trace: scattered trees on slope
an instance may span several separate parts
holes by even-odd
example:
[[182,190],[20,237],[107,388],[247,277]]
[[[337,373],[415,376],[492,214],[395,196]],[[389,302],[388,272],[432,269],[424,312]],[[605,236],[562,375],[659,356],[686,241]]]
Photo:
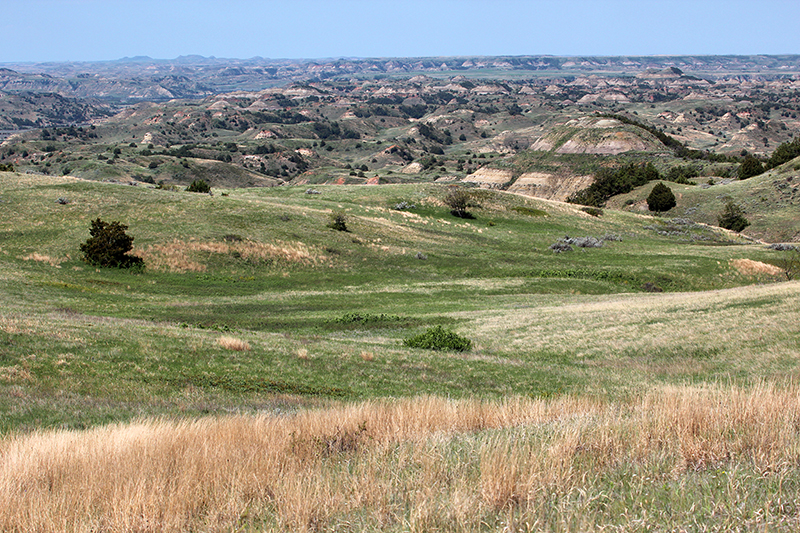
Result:
[[626,193],[651,181],[661,179],[660,172],[649,162],[645,164],[630,164],[614,169],[604,169],[597,173],[595,180],[589,187],[578,192],[569,198],[569,202],[595,207],[604,207],[607,200],[613,196]]

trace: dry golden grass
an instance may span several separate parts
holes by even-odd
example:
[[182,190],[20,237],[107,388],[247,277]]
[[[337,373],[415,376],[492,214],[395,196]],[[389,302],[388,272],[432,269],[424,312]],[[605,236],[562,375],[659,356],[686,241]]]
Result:
[[273,244],[250,241],[226,242],[205,241],[207,242],[175,240],[161,245],[151,245],[144,248],[135,248],[133,254],[144,259],[148,269],[178,273],[206,271],[207,267],[203,262],[205,257],[213,254],[230,256],[257,263],[267,263],[294,264],[309,266],[314,266],[324,261],[326,257],[300,242],[291,243],[277,242]]
[[774,265],[748,259],[736,259],[730,261],[731,265],[744,275],[753,275],[766,274],[772,276],[781,276],[784,274],[784,270]]
[[57,268],[61,268],[60,264],[69,258],[62,259],[56,258],[46,255],[34,252],[21,258],[24,260],[31,261],[43,262],[48,264]]
[[217,344],[226,349],[236,351],[249,351],[250,347],[249,343],[240,339],[228,336],[223,336],[217,339]]
[[568,397],[553,400],[509,399],[501,402],[453,401],[432,397],[372,402],[293,414],[180,421],[145,421],[78,432],[51,432],[7,437],[0,442],[0,531],[138,531],[327,530],[478,531],[507,517],[534,530],[554,529],[540,522],[546,513],[563,513],[562,523],[585,523],[579,530],[625,517],[607,517],[584,505],[579,516],[562,502],[580,499],[590,488],[622,467],[651,473],[655,484],[680,483],[718,467],[733,472],[730,482],[744,483],[734,475],[739,469],[757,477],[785,475],[800,462],[800,389],[762,385],[753,389],[698,387],[669,387],[620,404]]

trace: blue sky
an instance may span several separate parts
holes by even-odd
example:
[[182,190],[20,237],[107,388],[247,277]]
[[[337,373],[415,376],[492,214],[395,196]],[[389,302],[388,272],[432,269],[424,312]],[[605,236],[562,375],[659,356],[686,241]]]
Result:
[[230,58],[417,57],[483,55],[601,55],[800,54],[800,0],[637,0],[495,0],[491,1],[463,0],[291,0],[2,0],[0,63],[19,62],[108,60],[142,55],[163,59],[192,54]]

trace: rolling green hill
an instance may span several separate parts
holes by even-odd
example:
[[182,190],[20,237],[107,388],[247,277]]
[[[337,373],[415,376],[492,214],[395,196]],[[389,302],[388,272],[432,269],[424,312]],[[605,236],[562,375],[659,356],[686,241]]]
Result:
[[[750,224],[743,233],[749,236],[768,242],[796,242],[800,237],[800,157],[765,173],[746,180],[736,180],[717,178],[700,178],[693,180],[697,185],[685,185],[667,183],[676,196],[677,205],[663,216],[676,218],[687,217],[697,222],[716,225],[718,216],[729,200],[741,207]],[[630,193],[614,197],[609,203],[609,207],[639,212],[647,211],[646,198],[654,184],[649,184]]]
[[[258,409],[275,403],[431,393],[458,396],[495,396],[509,393],[541,395],[580,391],[615,396],[651,382],[730,378],[731,362],[741,355],[720,336],[695,339],[710,320],[745,335],[754,334],[733,309],[758,311],[760,324],[769,317],[786,315],[798,286],[774,284],[785,279],[778,266],[785,255],[716,228],[694,224],[677,227],[667,219],[609,210],[594,218],[576,206],[494,191],[472,190],[468,219],[453,217],[442,201],[451,187],[438,185],[332,186],[216,190],[210,195],[80,180],[3,173],[0,284],[1,313],[0,404],[4,431],[35,426],[76,426],[146,414]],[[147,268],[137,272],[92,267],[81,260],[79,245],[87,239],[90,221],[98,218],[124,222]],[[476,348],[464,356],[402,347],[402,340],[432,325],[442,325],[472,339]],[[791,332],[776,318],[774,336],[754,343],[745,360],[776,348],[792,350]],[[733,374],[746,380],[778,374],[789,361],[779,358]],[[557,253],[549,247],[567,236],[597,238],[601,245]],[[655,348],[651,334],[678,328],[689,337],[664,337]],[[328,228],[333,212],[344,213],[348,232]],[[231,337],[246,349],[231,350],[222,337]],[[693,291],[704,291],[700,309]]]

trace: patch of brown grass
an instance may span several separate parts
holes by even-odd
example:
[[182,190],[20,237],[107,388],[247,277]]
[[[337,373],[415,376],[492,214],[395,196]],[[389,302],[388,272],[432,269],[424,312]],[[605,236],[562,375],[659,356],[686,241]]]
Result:
[[33,375],[26,369],[18,365],[16,365],[9,367],[0,367],[0,382],[9,383],[23,381],[30,382],[34,380]]
[[50,256],[35,252],[22,257],[22,259],[28,261],[32,261],[43,262],[48,264],[57,268],[61,268],[60,264],[67,259],[54,258]]
[[248,342],[233,337],[227,336],[223,336],[217,339],[217,344],[226,349],[236,351],[250,351],[250,346]]
[[144,260],[149,269],[180,273],[185,272],[202,272],[208,269],[203,260],[210,254],[225,255],[255,263],[268,263],[295,264],[307,266],[314,266],[324,261],[325,257],[304,244],[299,242],[291,243],[280,242],[272,243],[264,243],[252,241],[224,242],[208,241],[204,242],[175,240],[169,243],[158,245],[151,245],[146,248],[135,249],[133,253]]
[[295,414],[202,419],[195,421],[145,421],[81,431],[64,431],[11,436],[0,441],[0,531],[225,531],[251,527],[261,530],[330,530],[356,519],[363,530],[480,530],[487,517],[508,509],[526,510],[551,509],[554,495],[577,494],[621,467],[670,472],[675,481],[712,469],[752,468],[766,475],[795,468],[800,458],[800,389],[761,386],[754,389],[670,387],[624,402],[611,403],[568,397],[548,401],[516,398],[498,402],[454,401],[431,397],[369,402]]
[[774,265],[748,259],[735,259],[730,261],[731,265],[738,270],[741,274],[748,275],[756,275],[765,274],[773,276],[781,276],[785,273],[782,269]]

